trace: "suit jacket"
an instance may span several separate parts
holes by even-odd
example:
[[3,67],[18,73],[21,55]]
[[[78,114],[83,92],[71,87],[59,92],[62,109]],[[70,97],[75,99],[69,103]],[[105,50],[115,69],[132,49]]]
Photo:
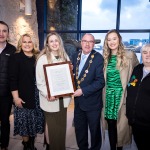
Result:
[[[89,62],[91,59],[91,55],[94,54],[94,59],[93,57],[92,62],[90,68],[89,68],[85,78],[84,77],[84,81],[81,82],[80,87],[82,89],[83,95],[79,96],[80,97],[75,97],[75,107],[79,106],[82,110],[87,111],[96,110],[101,109],[103,105],[102,102],[102,90],[104,86],[105,83],[103,71],[103,59],[102,55],[94,50],[92,50],[86,61],[84,66],[79,76],[79,79],[80,81],[83,76],[85,71],[88,67],[89,66]],[[77,61],[78,53],[82,52],[80,51],[73,56],[72,64],[73,62],[73,69],[75,80],[75,84],[77,88],[76,71],[76,67],[79,66],[80,62],[81,61]]]

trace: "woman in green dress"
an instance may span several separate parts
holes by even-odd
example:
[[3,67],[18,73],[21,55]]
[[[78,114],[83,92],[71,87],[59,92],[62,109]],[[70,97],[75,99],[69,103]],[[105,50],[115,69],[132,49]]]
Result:
[[104,64],[104,69],[106,85],[104,89],[103,100],[104,107],[103,108],[103,121],[104,129],[107,129],[106,126],[108,127],[108,132],[111,150],[122,150],[123,146],[130,143],[131,141],[131,131],[129,126],[128,125],[128,121],[125,114],[126,92],[126,87],[131,75],[133,68],[139,63],[137,58],[135,54],[131,51],[127,51],[124,47],[122,42],[122,38],[120,34],[115,30],[114,29],[109,31],[106,35],[104,42],[103,50]]

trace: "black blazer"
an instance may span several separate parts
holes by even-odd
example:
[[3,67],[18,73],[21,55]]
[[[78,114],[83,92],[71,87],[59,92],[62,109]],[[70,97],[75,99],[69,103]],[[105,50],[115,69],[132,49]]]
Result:
[[[104,76],[103,71],[103,59],[102,55],[94,50],[92,50],[86,61],[84,66],[80,74],[79,79],[79,81],[82,77],[89,64],[89,60],[91,59],[91,55],[94,54],[93,62],[88,70],[88,72],[85,77],[83,82],[81,82],[80,86],[82,90],[83,94],[83,95],[79,97],[75,97],[75,107],[79,105],[81,109],[85,111],[89,111],[94,110],[101,109],[103,105],[102,102],[102,90],[105,84]],[[79,52],[77,52],[73,57],[72,63],[73,65],[74,78],[75,76],[76,78],[76,65],[80,65],[75,63],[77,63],[77,59],[78,55]],[[75,82],[75,83],[77,87],[77,83],[76,79],[75,77]],[[78,63],[80,63],[79,61]]]

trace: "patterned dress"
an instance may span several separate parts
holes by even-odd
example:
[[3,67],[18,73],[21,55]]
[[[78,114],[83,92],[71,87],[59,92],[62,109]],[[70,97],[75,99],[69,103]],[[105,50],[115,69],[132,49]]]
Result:
[[22,136],[26,136],[35,137],[37,133],[42,134],[44,131],[44,116],[43,112],[40,107],[39,102],[39,97],[38,90],[36,86],[36,81],[35,84],[35,95],[36,107],[33,109],[21,108],[17,108],[19,107],[14,106],[14,135],[20,134],[18,135]]
[[118,112],[119,107],[122,94],[122,90],[123,91],[121,82],[120,78],[120,74],[118,69],[116,69],[117,57],[116,55],[112,55],[108,63],[107,68],[107,75],[106,82],[107,80],[106,87],[106,100],[105,113],[105,117],[106,119],[110,119],[117,120]]

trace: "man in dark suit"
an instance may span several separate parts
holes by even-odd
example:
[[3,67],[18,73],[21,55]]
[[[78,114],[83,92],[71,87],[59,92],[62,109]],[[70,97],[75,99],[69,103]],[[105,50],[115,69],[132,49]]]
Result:
[[[95,43],[95,39],[93,35],[91,34],[85,34],[82,38],[81,43],[81,47],[82,47],[81,51],[77,52],[74,56],[72,61],[73,65],[73,69],[75,76],[75,82],[77,89],[74,93],[75,108],[74,113],[74,121],[75,131],[77,142],[79,149],[80,150],[100,150],[101,146],[101,132],[100,121],[102,105],[102,90],[105,84],[103,72],[103,59],[102,55],[94,50],[93,50]],[[91,138],[91,146],[89,149],[88,138],[88,127],[89,127]]]

